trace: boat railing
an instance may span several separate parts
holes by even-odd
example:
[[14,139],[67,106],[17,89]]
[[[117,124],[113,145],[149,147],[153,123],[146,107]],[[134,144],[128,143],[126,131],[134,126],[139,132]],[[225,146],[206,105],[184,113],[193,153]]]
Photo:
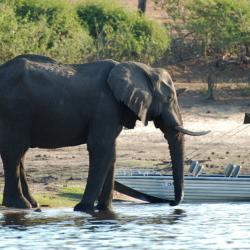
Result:
[[188,175],[191,176],[197,177],[202,174],[203,170],[203,165],[202,165],[197,161],[192,161],[191,160],[190,165],[188,172]]
[[229,164],[225,167],[224,175],[227,177],[238,177],[240,173],[241,169],[241,166],[240,165],[232,164],[231,163]]
[[[163,173],[158,169],[134,169],[130,168],[132,169],[120,169],[116,170],[116,175],[121,176],[164,176],[168,173]],[[240,165],[233,164],[229,164],[225,167],[224,174],[218,175],[219,176],[229,178],[235,178],[239,177],[241,169]],[[202,165],[197,161],[191,161],[187,176],[194,177],[204,176],[203,175],[203,165]],[[208,174],[205,174],[206,176],[211,176]],[[216,176],[214,175],[210,175],[213,176]]]
[[[224,174],[225,177],[231,177],[235,178],[239,176],[240,175],[241,167],[241,166],[236,164],[232,164],[230,163],[225,167]],[[188,175],[191,176],[197,177],[201,175],[202,175],[203,169],[203,165],[202,165],[197,161],[190,161],[190,166],[188,171]]]
[[162,174],[158,171],[154,169],[121,169],[116,171],[116,175],[123,176],[161,176]]

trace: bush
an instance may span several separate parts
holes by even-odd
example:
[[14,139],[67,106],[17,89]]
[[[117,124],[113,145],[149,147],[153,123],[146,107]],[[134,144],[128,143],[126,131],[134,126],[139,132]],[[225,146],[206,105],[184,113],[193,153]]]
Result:
[[70,5],[68,1],[64,0],[0,0],[0,61],[4,61],[19,54],[26,53],[37,53],[52,57],[60,61],[67,63],[82,62],[89,58],[96,59],[109,57],[119,60],[131,60],[133,59],[149,63],[153,62],[161,57],[169,45],[170,41],[165,29],[135,12],[130,12],[115,4],[105,1],[100,1],[96,0]]
[[240,0],[236,1],[228,0],[197,0],[195,1],[190,1],[187,6],[190,13],[190,15],[187,26],[189,31],[194,32],[196,37],[202,42],[205,54],[207,50],[209,50],[216,54],[217,53],[238,53],[241,46],[245,46],[246,44],[250,45],[250,4],[249,0]]
[[0,60],[3,61],[8,58],[24,53],[36,53],[46,55],[66,63],[80,62],[84,61],[88,57],[93,46],[92,38],[88,35],[88,31],[81,26],[77,20],[73,9],[69,9],[69,6],[63,5],[61,1],[50,4],[50,1],[18,0],[20,1],[15,1],[10,5],[2,4],[1,9],[5,9],[0,14],[0,29],[4,34],[0,36],[0,44],[2,44]]
[[95,58],[100,58],[111,57],[118,60],[125,60],[132,59],[151,63],[160,58],[170,44],[170,40],[164,28],[140,15],[136,12],[130,12],[112,2],[112,3],[105,1],[88,1],[87,3],[79,4],[76,9],[77,14],[83,27],[88,27],[91,35],[95,40],[96,50]]
[[15,14],[12,8],[2,3],[0,3],[0,10],[1,8],[0,17],[0,61],[4,61],[13,56],[12,54],[13,50],[13,30],[17,30],[17,25],[16,21]]
[[17,21],[14,9],[9,6],[5,4],[0,3],[0,7],[2,11],[0,13],[0,61],[5,61],[19,54],[32,52],[34,53],[38,52],[43,53],[45,49],[44,44],[48,35],[49,31],[45,25],[43,19],[35,25],[26,23],[21,24]]
[[55,19],[55,17],[68,7],[68,6],[65,1],[61,1],[59,0],[55,1],[43,0],[45,1],[37,0],[39,1],[33,0],[16,0],[15,3],[16,12],[17,16],[20,21],[27,20],[31,22],[35,22],[40,20],[42,18],[40,17],[45,17],[49,25],[50,24],[51,25]]
[[190,51],[193,53],[193,57],[200,55],[213,59],[227,55],[235,56],[239,59],[245,56],[250,56],[250,0],[181,0],[177,1],[171,0],[154,0],[157,4],[161,4],[168,14],[170,20],[169,22],[173,30],[175,45],[177,49],[175,54],[180,53],[180,58],[183,57],[182,48],[186,46],[185,53],[189,54],[188,58],[190,58]]

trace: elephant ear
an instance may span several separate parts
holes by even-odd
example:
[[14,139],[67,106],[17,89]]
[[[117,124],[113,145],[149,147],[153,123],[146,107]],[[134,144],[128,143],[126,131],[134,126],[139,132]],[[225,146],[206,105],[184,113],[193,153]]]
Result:
[[115,97],[118,101],[123,103],[147,126],[147,113],[150,106],[152,102],[152,85],[150,77],[150,68],[143,64],[136,63],[130,62],[121,63],[114,67],[110,73],[108,79],[108,83]]

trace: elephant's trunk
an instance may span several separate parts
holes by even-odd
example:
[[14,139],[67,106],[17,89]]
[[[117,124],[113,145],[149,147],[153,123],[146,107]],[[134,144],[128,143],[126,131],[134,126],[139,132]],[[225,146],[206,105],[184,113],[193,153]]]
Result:
[[179,204],[182,200],[184,195],[183,187],[184,183],[184,135],[174,129],[168,129],[168,130],[165,134],[165,138],[167,139],[169,146],[170,154],[172,163],[173,177],[174,182],[175,200],[169,204],[173,206],[174,206]]

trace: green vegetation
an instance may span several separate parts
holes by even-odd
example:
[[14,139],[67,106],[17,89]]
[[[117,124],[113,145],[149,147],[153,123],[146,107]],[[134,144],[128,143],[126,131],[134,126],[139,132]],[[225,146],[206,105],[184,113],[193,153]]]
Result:
[[0,0],[0,62],[3,62],[17,55],[24,53],[36,53],[52,57],[60,61],[68,63],[81,62],[91,59],[107,58],[108,57],[119,60],[124,60],[133,59],[144,62],[151,63],[160,58],[169,46],[170,40],[165,29],[154,22],[149,20],[136,12],[131,12],[121,7],[114,2],[106,1],[89,1],[72,4],[65,0],[56,0],[52,1],[46,0]]
[[[227,57],[236,58],[241,61],[246,61],[247,57],[250,57],[250,0],[181,0],[177,1],[169,0],[155,0],[156,3],[164,8],[168,14],[170,18],[169,24],[175,32],[173,36],[173,41],[175,41],[173,54],[182,59],[193,57],[202,56],[208,59],[215,60]],[[183,55],[183,49],[185,46],[187,55]]]
[[118,5],[113,0],[111,4],[110,1],[87,1],[89,2],[77,5],[77,13],[83,26],[87,25],[91,35],[94,39],[97,50],[96,56],[99,58],[111,57],[120,60],[133,59],[150,63],[160,58],[169,46],[170,40],[163,28],[157,24],[147,19],[142,15],[140,15],[136,12],[129,11]]
[[19,54],[26,53],[35,53],[50,56],[64,62],[84,61],[90,52],[93,42],[86,29],[82,27],[75,17],[73,8],[69,8],[66,4],[62,4],[61,1],[43,1],[22,0],[18,1],[13,1],[7,4],[2,1],[0,3],[0,61],[5,61]]
[[[65,187],[59,187],[57,190],[53,191],[45,191],[35,192],[34,195],[35,198],[41,206],[56,207],[72,207],[78,203],[81,199],[83,191],[83,188],[79,186],[69,186]],[[2,201],[2,193],[0,193],[0,201]]]
[[[173,60],[183,60],[192,58],[203,57],[210,60],[215,60],[228,57],[244,62],[250,61],[250,0],[181,0],[177,1],[169,0],[156,0],[154,1],[168,12],[169,20],[164,27],[150,20],[140,13],[121,7],[116,0],[89,0],[81,1],[53,0],[0,0],[0,63],[22,53],[37,53],[52,57],[60,61],[68,63],[83,62],[87,60],[106,58],[112,58],[118,60],[135,60],[147,63],[152,63],[162,58],[168,51],[168,59],[171,54]],[[172,49],[169,48],[172,40]]]
[[250,0],[240,0],[236,1],[228,0],[195,0],[197,1],[192,1],[187,5],[190,15],[187,24],[188,29],[190,30],[201,44],[203,49],[203,54],[206,55],[209,50],[212,55],[229,53],[241,56],[246,53],[247,46],[250,46]]
[[69,187],[64,187],[58,188],[58,190],[53,192],[49,191],[39,192],[40,193],[35,193],[34,196],[38,202],[41,206],[58,207],[72,207],[76,205],[81,199],[83,191],[83,188],[79,186],[71,186]]

